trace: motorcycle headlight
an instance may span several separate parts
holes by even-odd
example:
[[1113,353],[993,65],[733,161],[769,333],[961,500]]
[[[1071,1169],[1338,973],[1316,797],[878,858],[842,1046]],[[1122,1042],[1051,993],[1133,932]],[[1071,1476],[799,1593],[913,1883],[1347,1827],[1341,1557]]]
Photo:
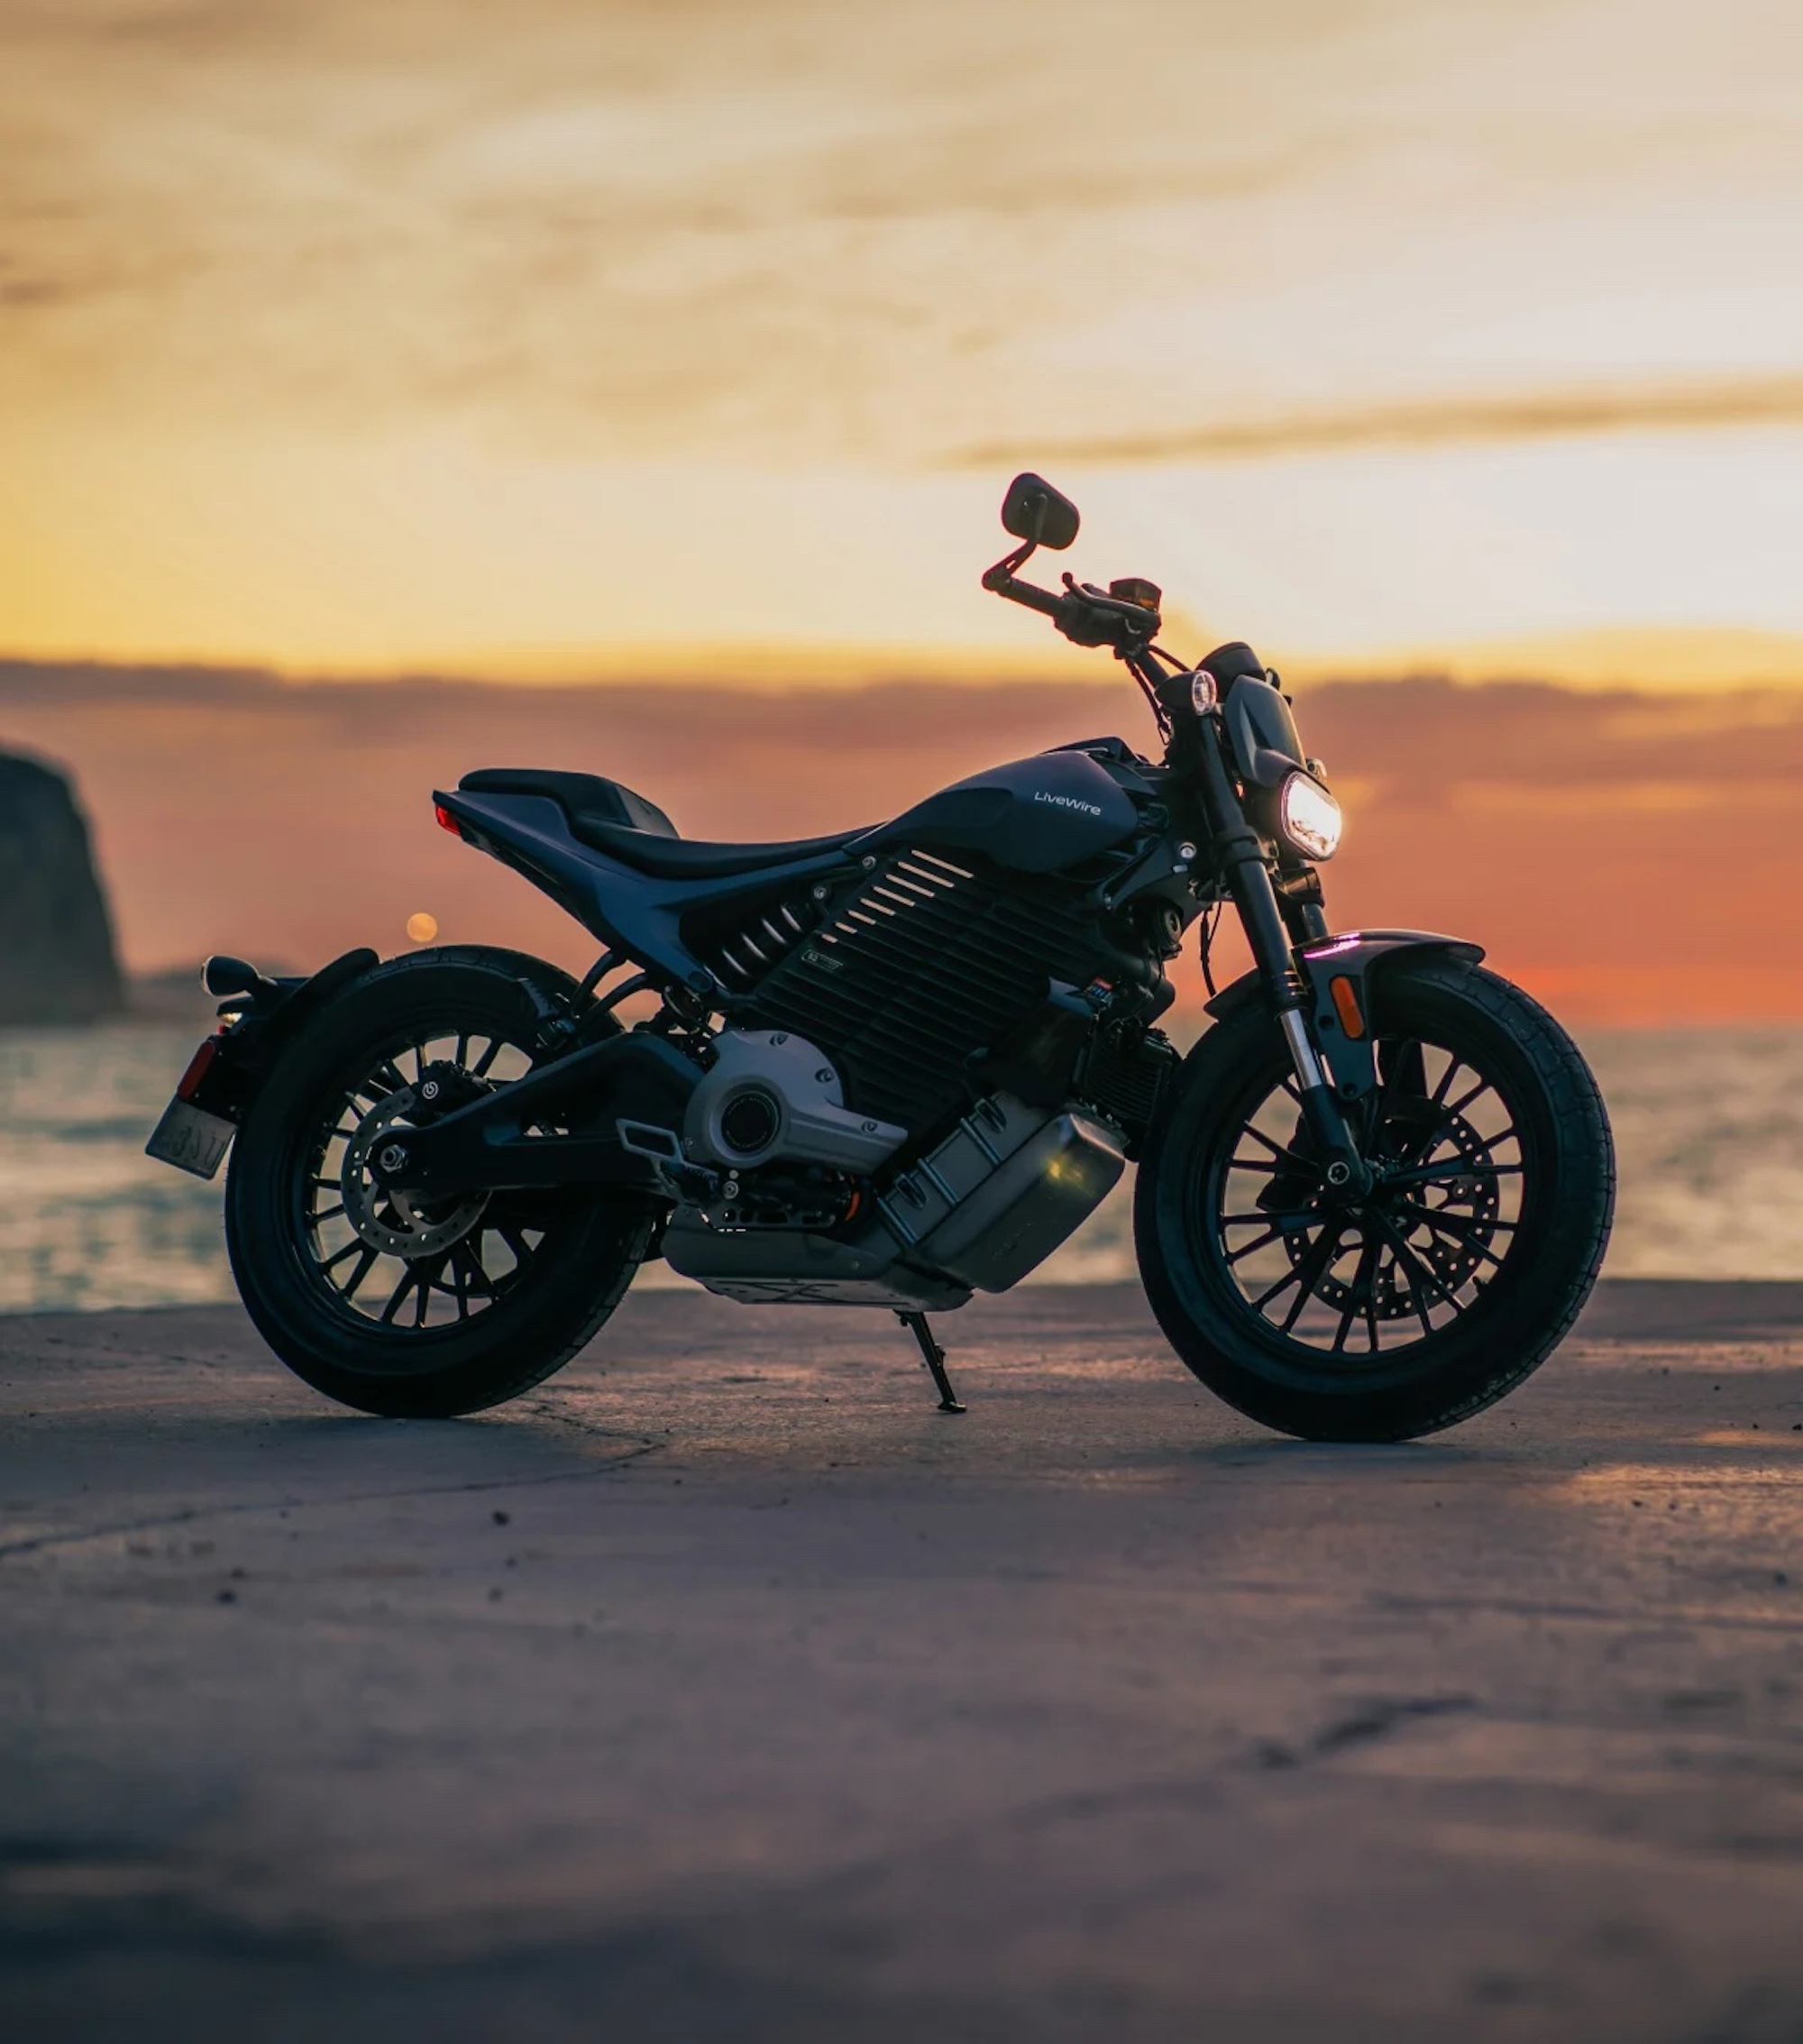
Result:
[[1290,845],[1310,860],[1329,860],[1338,848],[1342,829],[1341,810],[1336,799],[1306,773],[1294,772],[1284,780],[1279,793],[1278,817],[1280,830]]

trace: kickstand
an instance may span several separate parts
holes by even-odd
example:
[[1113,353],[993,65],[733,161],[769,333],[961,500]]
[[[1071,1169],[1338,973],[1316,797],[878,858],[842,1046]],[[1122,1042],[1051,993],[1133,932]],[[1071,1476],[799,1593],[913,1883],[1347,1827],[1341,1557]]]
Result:
[[956,1398],[945,1367],[946,1353],[931,1334],[925,1314],[919,1312],[898,1312],[898,1317],[914,1336],[920,1349],[924,1364],[940,1394],[939,1412],[949,1414],[963,1414],[967,1409]]

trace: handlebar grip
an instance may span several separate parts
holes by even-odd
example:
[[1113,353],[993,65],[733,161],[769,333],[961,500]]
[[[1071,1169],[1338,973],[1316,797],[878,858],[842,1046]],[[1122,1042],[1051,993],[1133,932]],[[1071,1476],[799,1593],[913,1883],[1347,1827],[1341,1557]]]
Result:
[[997,574],[993,571],[984,577],[984,587],[995,593],[1054,619],[1059,617],[1064,597],[1020,579],[1006,572]]

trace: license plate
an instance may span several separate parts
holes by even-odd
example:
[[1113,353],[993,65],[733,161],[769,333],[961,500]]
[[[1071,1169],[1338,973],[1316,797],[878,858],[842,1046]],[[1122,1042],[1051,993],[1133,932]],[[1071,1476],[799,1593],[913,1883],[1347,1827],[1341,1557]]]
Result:
[[235,1123],[185,1102],[178,1096],[172,1098],[145,1147],[148,1156],[208,1180],[216,1176],[235,1132]]

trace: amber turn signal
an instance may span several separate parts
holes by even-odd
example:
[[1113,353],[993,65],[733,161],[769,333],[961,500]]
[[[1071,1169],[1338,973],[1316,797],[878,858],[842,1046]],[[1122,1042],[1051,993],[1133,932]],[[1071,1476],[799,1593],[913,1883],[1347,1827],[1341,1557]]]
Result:
[[1357,990],[1352,981],[1344,976],[1336,976],[1330,980],[1330,991],[1341,1028],[1348,1038],[1356,1040],[1363,1039],[1366,1033],[1366,1022],[1359,1003]]

